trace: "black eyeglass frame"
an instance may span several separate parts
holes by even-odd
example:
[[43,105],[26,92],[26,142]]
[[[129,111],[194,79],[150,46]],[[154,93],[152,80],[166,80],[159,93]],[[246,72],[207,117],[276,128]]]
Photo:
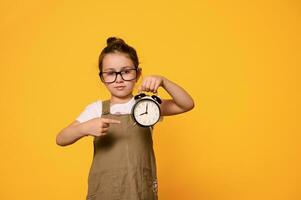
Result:
[[[132,70],[136,71],[136,73],[135,78],[128,80],[124,79],[124,78],[122,74],[123,71],[124,73],[124,70],[122,70],[118,72],[115,72],[114,70],[115,76],[115,77],[114,81],[106,82],[103,77],[103,75],[102,77],[103,73],[109,73],[109,72],[99,72],[99,76],[101,80],[105,83],[114,83],[116,80],[118,75],[120,74],[120,75],[122,79],[122,80],[127,81],[131,81],[136,79],[139,71],[141,71],[141,68],[132,68],[130,69],[125,69],[128,70]],[[110,74],[111,73],[113,72],[110,72]]]

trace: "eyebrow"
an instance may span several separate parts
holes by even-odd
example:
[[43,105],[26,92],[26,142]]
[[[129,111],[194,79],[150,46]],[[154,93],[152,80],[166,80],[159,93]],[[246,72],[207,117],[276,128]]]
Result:
[[[123,66],[125,67],[121,67],[120,70],[127,69],[128,68],[132,69],[133,67],[135,70],[135,66]],[[115,71],[115,68],[108,68],[103,71]]]

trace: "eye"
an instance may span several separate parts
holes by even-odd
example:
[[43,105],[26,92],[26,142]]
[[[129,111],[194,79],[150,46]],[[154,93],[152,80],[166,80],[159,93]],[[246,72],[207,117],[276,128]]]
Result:
[[126,69],[122,71],[123,74],[127,74],[131,73],[131,70],[130,69]]
[[114,71],[108,71],[110,72],[106,72],[108,76],[112,76],[116,74],[115,73]]

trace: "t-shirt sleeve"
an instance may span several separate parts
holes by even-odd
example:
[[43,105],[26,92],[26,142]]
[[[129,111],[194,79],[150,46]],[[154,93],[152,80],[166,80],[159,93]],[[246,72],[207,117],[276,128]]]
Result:
[[85,108],[76,119],[76,120],[80,122],[80,123],[85,122],[94,118],[101,117],[102,109],[102,105],[100,101],[99,101],[92,103],[85,107]]

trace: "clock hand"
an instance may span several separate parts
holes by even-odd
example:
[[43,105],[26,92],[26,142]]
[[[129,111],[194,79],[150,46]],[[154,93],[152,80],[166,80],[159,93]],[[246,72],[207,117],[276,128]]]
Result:
[[145,112],[140,114],[139,116],[146,114],[148,114],[147,110],[148,112],[148,104],[146,104],[146,111]]

